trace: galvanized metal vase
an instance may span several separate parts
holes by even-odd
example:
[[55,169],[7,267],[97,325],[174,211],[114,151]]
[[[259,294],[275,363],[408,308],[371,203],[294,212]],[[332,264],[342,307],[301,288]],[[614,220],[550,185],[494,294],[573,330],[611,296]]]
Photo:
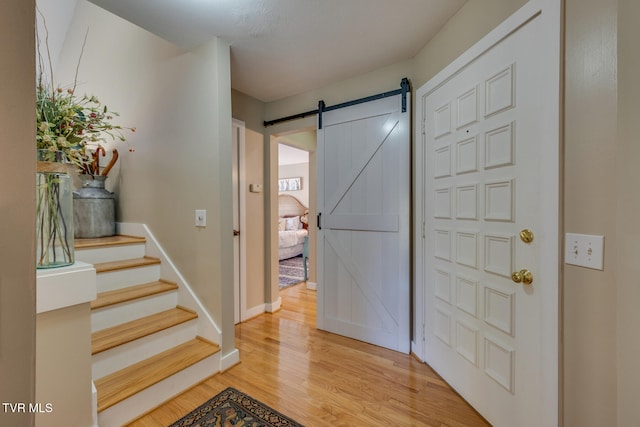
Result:
[[79,175],[82,184],[82,188],[73,192],[73,202],[75,233],[75,238],[93,238],[111,236],[115,234],[115,194],[105,189],[105,184],[106,176]]

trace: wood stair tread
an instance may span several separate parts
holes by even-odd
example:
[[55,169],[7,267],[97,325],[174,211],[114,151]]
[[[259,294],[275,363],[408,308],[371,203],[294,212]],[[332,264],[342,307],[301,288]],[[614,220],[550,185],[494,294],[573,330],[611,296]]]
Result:
[[130,259],[108,262],[94,264],[94,268],[96,269],[96,273],[98,274],[106,272],[146,266],[160,264],[160,259],[146,256],[141,258]]
[[199,317],[196,313],[180,307],[176,308],[164,311],[105,329],[92,333],[92,355],[96,354],[163,330]]
[[96,299],[90,303],[91,309],[97,309],[117,304],[167,292],[178,289],[178,285],[176,283],[160,280],[158,281],[152,282],[104,292],[98,294]]
[[98,393],[98,412],[102,411],[194,364],[216,353],[220,350],[219,346],[201,338],[197,337],[192,340],[160,353],[138,363],[99,379],[94,382]]
[[134,244],[146,243],[146,238],[141,236],[119,235],[105,237],[95,238],[75,239],[74,244],[74,249],[84,249],[101,247]]

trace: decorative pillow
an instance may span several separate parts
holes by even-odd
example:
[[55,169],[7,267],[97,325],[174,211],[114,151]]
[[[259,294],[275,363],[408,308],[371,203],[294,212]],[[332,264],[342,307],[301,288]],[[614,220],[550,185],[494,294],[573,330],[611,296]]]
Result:
[[296,230],[300,229],[301,225],[300,219],[299,215],[294,217],[286,218],[286,223],[285,230]]
[[278,231],[285,231],[287,222],[286,218],[279,218],[278,229]]

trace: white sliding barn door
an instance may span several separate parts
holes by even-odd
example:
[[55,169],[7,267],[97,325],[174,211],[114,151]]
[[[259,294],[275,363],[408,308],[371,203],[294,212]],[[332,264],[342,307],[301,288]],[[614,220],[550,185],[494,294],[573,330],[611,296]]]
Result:
[[317,327],[321,329],[399,351],[408,353],[410,340],[410,217],[410,112],[401,112],[401,95],[381,99],[324,113],[322,117],[322,128],[318,130],[318,208],[320,226],[318,232],[318,278]]
[[417,188],[421,193],[421,219],[425,232],[416,260],[418,280],[424,291],[425,360],[495,427],[555,426],[558,421],[558,354],[559,140],[559,14],[553,6],[540,11],[540,2],[533,1],[504,23],[472,52],[418,91],[419,112],[423,130]]

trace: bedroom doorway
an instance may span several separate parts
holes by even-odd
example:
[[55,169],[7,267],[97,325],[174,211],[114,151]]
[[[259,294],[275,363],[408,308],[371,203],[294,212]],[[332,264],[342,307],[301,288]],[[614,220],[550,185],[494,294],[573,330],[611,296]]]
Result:
[[308,251],[309,241],[308,230],[309,198],[309,152],[288,144],[296,141],[296,136],[290,138],[284,137],[278,141],[278,286],[279,290],[307,281],[308,277]]
[[[296,234],[277,231],[281,227],[287,228],[286,224],[280,221],[280,196],[289,196],[282,215],[289,218],[289,222],[296,221],[291,217],[297,217],[302,220],[300,224],[289,224],[289,228],[303,227],[304,231],[298,230],[298,234],[306,234],[306,252],[303,237],[298,236],[299,241],[297,249],[284,249],[300,253],[282,253],[284,273],[296,273],[285,286],[303,282],[308,289],[315,290],[315,260],[316,168],[316,125],[290,129],[272,133],[270,137],[270,173],[269,184],[270,188],[269,207],[271,213],[270,230],[270,265],[266,292],[267,296],[266,311],[270,312],[278,310],[281,302],[280,293],[280,262],[281,258],[280,243],[280,234]],[[306,281],[304,277],[304,268],[306,264],[307,270]],[[302,263],[304,256],[298,255],[307,255],[306,262]],[[298,270],[292,272],[291,267]]]
[[316,252],[315,248],[316,236],[316,176],[317,172],[316,163],[317,127],[313,116],[295,123],[288,123],[274,126],[265,141],[265,155],[267,162],[265,182],[268,187],[268,194],[265,201],[265,212],[268,212],[268,218],[265,224],[267,228],[267,249],[265,279],[265,312],[274,312],[280,309],[282,300],[280,296],[279,279],[279,201],[279,143],[305,151],[308,155],[308,177],[307,181],[302,176],[301,184],[302,188],[308,187],[308,201],[308,249],[307,278],[306,285],[299,285],[315,291],[316,287]]

